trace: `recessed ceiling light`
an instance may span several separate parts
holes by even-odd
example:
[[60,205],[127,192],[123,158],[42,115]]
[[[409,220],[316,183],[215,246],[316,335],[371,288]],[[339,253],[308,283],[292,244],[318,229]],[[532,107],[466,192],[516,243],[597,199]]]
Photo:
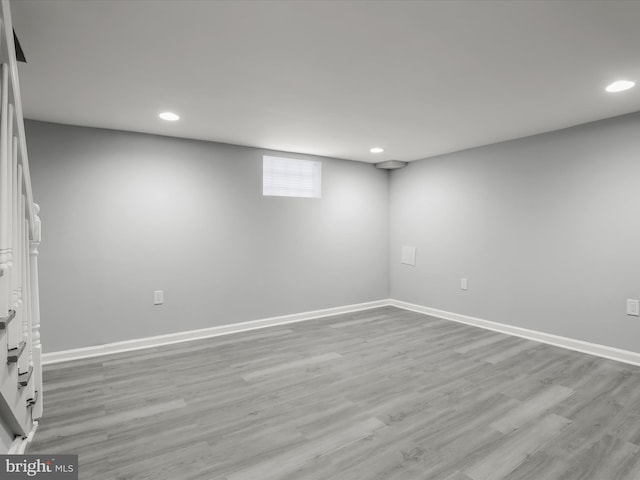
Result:
[[370,149],[371,154],[372,153],[380,153],[384,152],[384,149],[379,147],[374,147]]
[[620,80],[612,83],[604,89],[608,92],[619,92],[627,90],[635,86],[635,82],[627,80]]
[[159,117],[164,120],[169,121],[176,121],[180,119],[180,116],[172,112],[164,112],[159,114]]

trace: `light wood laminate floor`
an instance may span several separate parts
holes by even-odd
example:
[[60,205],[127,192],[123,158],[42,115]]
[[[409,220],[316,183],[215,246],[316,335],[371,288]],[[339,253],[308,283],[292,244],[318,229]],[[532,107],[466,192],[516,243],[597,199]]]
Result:
[[81,480],[188,480],[193,479],[252,480],[640,480],[640,368],[391,307],[365,311],[151,349],[48,366],[45,370],[45,415],[28,453],[79,453]]

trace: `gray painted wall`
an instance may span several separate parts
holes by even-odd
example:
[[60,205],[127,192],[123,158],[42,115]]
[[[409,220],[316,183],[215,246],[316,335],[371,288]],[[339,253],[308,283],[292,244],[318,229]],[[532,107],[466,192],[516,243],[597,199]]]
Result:
[[[435,308],[634,351],[640,351],[640,319],[625,315],[625,299],[640,297],[640,189],[636,183],[640,176],[640,113],[424,160],[392,173],[389,192],[388,174],[367,164],[330,159],[323,159],[323,200],[261,197],[261,160],[264,150],[148,135],[26,121],[35,199],[42,204],[44,236],[40,259],[44,351],[54,351],[368,301],[389,297]],[[416,267],[399,264],[402,244],[418,246]],[[152,306],[152,291],[165,289],[166,305]],[[461,277],[469,278],[469,291],[459,290]],[[313,156],[282,154],[299,159]]]
[[[388,196],[389,174],[368,164],[323,158],[323,199],[262,197],[262,155],[278,153],[251,148],[141,134],[26,121],[26,131],[35,200],[42,206],[43,241],[40,251],[40,280],[43,349],[48,352],[100,344],[388,298]],[[153,290],[165,290],[165,305],[153,307]],[[303,155],[281,154],[293,158],[315,158]]]
[[[640,318],[626,316],[626,298],[640,298],[640,114],[632,114],[582,126],[455,153],[415,162],[401,170],[392,172],[390,191],[391,221],[390,290],[392,298],[457,313],[624,349],[640,352]],[[400,264],[401,245],[417,246],[417,265],[413,267]],[[461,277],[468,277],[469,289],[463,292],[459,286]]]

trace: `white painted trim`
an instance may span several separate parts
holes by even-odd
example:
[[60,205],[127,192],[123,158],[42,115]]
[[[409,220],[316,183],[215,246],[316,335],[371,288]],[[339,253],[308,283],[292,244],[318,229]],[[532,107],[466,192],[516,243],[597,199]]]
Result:
[[27,447],[32,441],[34,437],[36,431],[39,425],[38,421],[34,421],[32,428],[30,432],[27,437],[23,437],[19,436],[15,438],[11,445],[9,451],[6,453],[13,455],[21,455],[25,453]]
[[564,348],[634,365],[640,366],[640,353],[629,351],[509,325],[392,299],[376,301],[281,316],[170,334],[113,343],[102,345],[43,354],[43,364],[52,364],[155,347],[230,334],[273,326],[304,321],[335,315],[386,306],[392,306],[486,329]]
[[119,353],[206,338],[213,337],[285,324],[315,319],[340,314],[370,309],[389,305],[388,299],[331,308],[256,320],[176,333],[143,338],[88,347],[42,354],[43,364],[47,365],[62,362]]
[[504,324],[478,318],[422,306],[402,301],[390,299],[388,304],[400,308],[482,328],[564,348],[638,366],[640,366],[640,353],[615,348],[607,346],[583,341]]

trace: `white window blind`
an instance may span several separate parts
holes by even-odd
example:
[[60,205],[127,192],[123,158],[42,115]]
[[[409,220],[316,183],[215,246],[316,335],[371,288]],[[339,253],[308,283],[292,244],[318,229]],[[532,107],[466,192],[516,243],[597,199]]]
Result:
[[267,156],[263,156],[263,196],[280,196],[314,198],[321,198],[321,162],[294,159],[279,157]]

